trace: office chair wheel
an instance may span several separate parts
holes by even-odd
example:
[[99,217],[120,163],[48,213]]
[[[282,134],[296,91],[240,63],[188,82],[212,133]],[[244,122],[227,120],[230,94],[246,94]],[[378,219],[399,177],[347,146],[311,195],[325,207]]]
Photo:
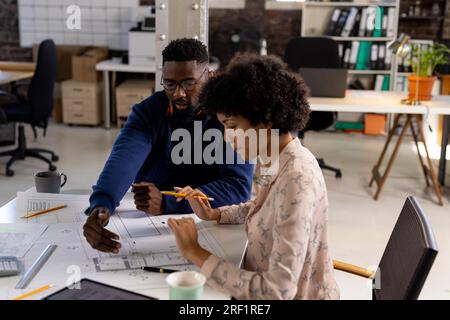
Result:
[[59,157],[55,155],[53,155],[51,160],[54,162],[58,162],[59,161]]
[[335,177],[339,179],[342,178],[342,173],[339,169],[338,173],[337,171]]
[[53,165],[50,165],[49,168],[49,170],[53,172],[57,170],[57,167]]
[[16,174],[15,173],[13,170],[9,170],[9,168],[6,172],[6,176],[8,177],[12,177]]

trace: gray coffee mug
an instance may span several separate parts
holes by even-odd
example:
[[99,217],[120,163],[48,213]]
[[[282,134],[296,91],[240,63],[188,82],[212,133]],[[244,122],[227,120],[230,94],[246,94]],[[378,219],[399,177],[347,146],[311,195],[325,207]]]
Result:
[[[65,174],[56,172],[39,172],[34,175],[36,191],[39,193],[52,193],[59,194],[62,187],[66,184],[67,180],[67,176]],[[63,176],[63,181],[61,184],[61,179]]]

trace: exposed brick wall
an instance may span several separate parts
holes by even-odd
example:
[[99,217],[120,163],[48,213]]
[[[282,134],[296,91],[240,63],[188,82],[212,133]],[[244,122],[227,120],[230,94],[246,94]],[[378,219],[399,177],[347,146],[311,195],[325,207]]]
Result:
[[[229,10],[225,9],[221,10],[215,9],[210,10],[210,36],[211,54],[219,57],[226,63],[232,50],[229,48],[232,44],[229,40],[233,31],[241,31],[252,33],[257,32],[263,38],[267,40],[267,49],[269,54],[283,55],[286,44],[293,37],[300,35],[301,13],[297,11],[283,10],[265,10],[265,0],[247,0],[245,9],[238,10]],[[253,49],[251,44],[247,44],[248,49]]]
[[446,16],[444,21],[443,36],[444,39],[450,39],[450,0],[445,1],[447,2],[446,8],[447,8],[446,12]]
[[26,49],[20,48],[19,34],[18,23],[17,0],[0,0],[0,60],[30,61],[31,61],[32,57],[31,49]]
[[[427,11],[429,16],[430,14],[433,3],[437,1],[440,5],[441,11],[441,16],[443,13],[445,8],[447,8],[446,16],[448,17],[444,21],[436,19],[424,20],[425,21],[415,20],[400,20],[399,25],[399,32],[408,34],[417,39],[429,39],[434,40],[439,38],[450,39],[450,0],[421,0],[421,9]],[[400,13],[408,13],[409,7],[411,6],[415,7],[416,0],[400,0]],[[442,22],[444,25],[442,29]],[[443,33],[441,34],[441,28]]]

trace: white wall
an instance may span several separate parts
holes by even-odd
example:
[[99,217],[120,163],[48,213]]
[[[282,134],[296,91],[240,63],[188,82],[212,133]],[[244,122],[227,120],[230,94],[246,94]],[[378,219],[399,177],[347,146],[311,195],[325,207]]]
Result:
[[[88,45],[107,46],[113,49],[126,50],[128,46],[128,32],[135,24],[136,18],[136,12],[138,12],[139,0],[19,0],[19,24],[21,44],[22,47],[30,47],[34,44],[51,37],[57,44],[78,45]],[[78,5],[81,9],[81,30],[69,30],[66,25],[66,21],[69,16],[66,9],[73,4]]]

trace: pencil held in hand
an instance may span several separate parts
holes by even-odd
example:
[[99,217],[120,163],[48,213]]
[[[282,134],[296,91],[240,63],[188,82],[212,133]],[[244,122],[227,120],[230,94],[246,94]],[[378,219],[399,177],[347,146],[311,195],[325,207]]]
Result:
[[[166,195],[177,197],[184,198],[188,195],[185,194],[168,191],[162,191],[161,193],[165,195]],[[194,196],[193,198],[199,199],[202,200],[214,201],[214,198],[212,198],[204,196]]]

